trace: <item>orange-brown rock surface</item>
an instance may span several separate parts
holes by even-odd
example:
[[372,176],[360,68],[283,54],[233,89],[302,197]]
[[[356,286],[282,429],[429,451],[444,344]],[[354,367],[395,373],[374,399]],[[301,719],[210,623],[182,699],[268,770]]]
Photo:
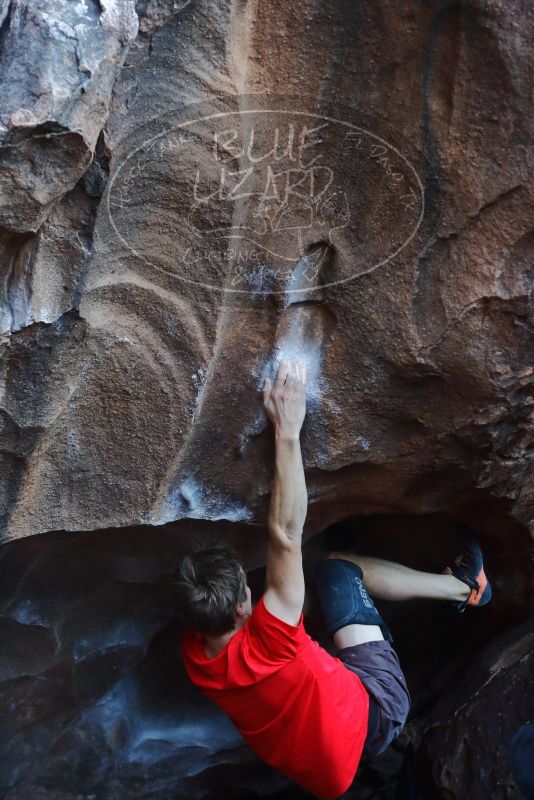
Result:
[[27,3],[4,3],[1,100],[4,345],[2,375],[4,540],[57,529],[77,530],[194,518],[264,521],[271,474],[271,435],[257,389],[283,351],[302,356],[311,366],[309,409],[303,440],[310,493],[310,528],[346,512],[431,511],[457,506],[477,488],[509,499],[517,519],[527,520],[529,496],[527,480],[528,268],[531,260],[532,195],[529,180],[529,47],[533,12],[528,3],[415,4],[314,2],[138,3],[139,28],[131,3],[67,3],[60,23],[58,5]]
[[[467,614],[453,624],[444,609],[421,612],[431,632],[424,658],[413,639],[413,609],[390,610],[415,701],[415,728],[447,684],[461,678],[466,660],[493,635],[523,621],[527,613],[532,485],[529,469],[532,356],[531,306],[533,231],[531,48],[534,12],[528,0],[464,0],[460,2],[361,0],[0,0],[0,637],[3,656],[0,668],[0,790],[7,800],[164,800],[272,791],[281,784],[244,749],[232,728],[185,685],[173,647],[178,637],[168,576],[182,549],[222,538],[235,545],[261,585],[273,451],[272,432],[262,409],[260,386],[284,354],[302,359],[309,367],[308,413],[302,438],[310,504],[305,538],[337,520],[358,515],[351,531],[368,550],[438,570],[446,563],[430,551],[451,532],[451,518],[474,526],[488,554],[495,598],[481,623]],[[427,745],[435,790],[469,796],[477,771],[453,779],[435,751],[469,731],[442,707],[441,730]],[[374,795],[364,779],[361,797],[393,798],[393,778],[381,774]],[[484,785],[494,792],[504,773],[501,760]]]

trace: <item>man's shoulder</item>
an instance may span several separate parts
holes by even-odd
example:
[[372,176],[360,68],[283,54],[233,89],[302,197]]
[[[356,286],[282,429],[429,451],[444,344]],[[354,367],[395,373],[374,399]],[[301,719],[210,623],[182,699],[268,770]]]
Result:
[[260,598],[253,608],[253,613],[247,622],[255,621],[259,621],[264,624],[273,625],[277,627],[281,626],[294,632],[303,627],[303,614],[301,613],[300,618],[296,626],[282,619],[275,613],[269,609],[265,601],[265,592]]
[[265,596],[263,595],[254,607],[252,614],[245,626],[247,638],[256,641],[261,649],[268,650],[271,654],[275,653],[285,658],[294,657],[309,638],[304,628],[302,614],[298,625],[292,625],[279,618],[269,610],[265,602]]

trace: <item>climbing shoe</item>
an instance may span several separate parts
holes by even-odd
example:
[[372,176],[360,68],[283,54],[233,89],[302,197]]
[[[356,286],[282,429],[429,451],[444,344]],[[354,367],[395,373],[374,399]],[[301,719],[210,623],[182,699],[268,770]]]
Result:
[[471,591],[466,600],[456,604],[456,607],[462,614],[467,606],[483,606],[490,601],[492,594],[490,585],[484,570],[483,557],[480,546],[471,531],[462,525],[459,531],[459,539],[461,544],[462,552],[454,561],[453,566],[448,568],[448,572],[467,585]]
[[359,566],[347,559],[326,559],[322,560],[317,568],[314,577],[314,582],[321,611],[330,638],[341,628],[353,624],[365,624],[379,626],[385,639],[392,642],[392,637],[388,627],[379,614],[371,598],[368,594],[362,582],[363,573]]

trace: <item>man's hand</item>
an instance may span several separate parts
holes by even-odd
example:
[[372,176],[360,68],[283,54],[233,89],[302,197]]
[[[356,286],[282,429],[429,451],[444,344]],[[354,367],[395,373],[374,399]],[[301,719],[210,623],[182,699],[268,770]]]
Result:
[[306,391],[307,371],[304,365],[286,359],[281,362],[273,388],[270,380],[266,378],[264,382],[263,391],[264,408],[275,429],[277,435],[283,438],[298,438],[306,412]]

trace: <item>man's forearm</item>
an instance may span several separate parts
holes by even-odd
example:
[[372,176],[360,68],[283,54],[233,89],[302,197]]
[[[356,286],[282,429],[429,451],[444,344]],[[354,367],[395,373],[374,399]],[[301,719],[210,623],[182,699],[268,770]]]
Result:
[[308,498],[302,459],[300,441],[298,436],[288,436],[279,431],[275,431],[275,469],[269,517],[269,523],[271,527],[279,530],[295,541],[300,541],[307,512]]

